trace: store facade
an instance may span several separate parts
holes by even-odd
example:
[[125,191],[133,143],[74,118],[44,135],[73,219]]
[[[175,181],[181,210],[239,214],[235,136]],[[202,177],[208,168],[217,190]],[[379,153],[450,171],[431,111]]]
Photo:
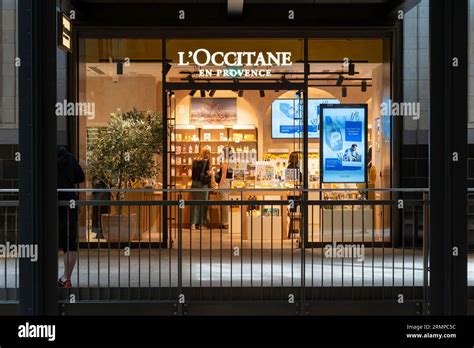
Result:
[[[312,12],[302,4],[281,4],[270,8],[263,4],[249,4],[246,14],[234,16],[215,4],[198,5],[109,3],[97,1],[61,2],[60,10],[70,18],[73,13],[71,47],[66,47],[67,71],[65,80],[67,98],[55,100],[66,108],[71,101],[80,113],[61,118],[67,136],[56,143],[68,146],[82,164],[87,180],[80,186],[79,235],[80,256],[98,266],[84,278],[80,271],[75,275],[82,304],[69,305],[61,291],[59,302],[67,315],[95,301],[128,298],[161,301],[154,311],[174,311],[169,305],[177,301],[178,312],[212,310],[204,304],[210,301],[246,301],[258,307],[257,298],[274,302],[273,310],[290,312],[329,313],[328,299],[387,299],[384,310],[405,313],[428,312],[427,237],[429,233],[427,207],[429,188],[425,185],[406,185],[406,127],[402,115],[417,119],[430,116],[419,103],[404,102],[403,14],[419,4],[408,1],[396,7],[388,2],[352,5],[346,13],[333,4],[320,5]],[[152,147],[151,175],[129,174],[126,185],[118,187],[114,167],[100,171],[101,164],[119,161],[126,169],[135,163],[138,150]],[[151,146],[147,138],[128,139],[112,134],[114,120],[121,119],[120,128],[137,118],[152,129],[151,120],[159,120],[157,137],[162,141]],[[206,148],[211,175],[203,196],[192,182],[193,162]],[[109,260],[125,246],[131,248],[136,259],[128,258],[128,294],[121,279],[121,255],[114,267]],[[228,163],[227,185],[220,185],[215,178],[224,161]],[[110,188],[124,191],[118,200],[94,194]],[[106,136],[115,136],[117,147],[108,162]],[[296,293],[297,301],[287,308],[281,304]],[[395,300],[401,292],[408,301],[401,307]],[[137,261],[138,272],[129,265]],[[258,13],[266,13],[264,23]],[[132,274],[138,273],[138,284]],[[420,138],[417,130],[416,149]],[[141,293],[142,286],[150,292]]]
[[[198,37],[190,39],[173,36],[172,32],[165,32],[162,39],[120,38],[96,38],[93,33],[78,30],[78,93],[80,102],[95,104],[95,117],[79,118],[78,135],[79,158],[87,160],[87,142],[93,142],[93,135],[110,120],[110,114],[119,108],[124,112],[136,109],[153,110],[162,114],[166,130],[163,136],[167,140],[160,154],[161,175],[150,179],[148,185],[164,189],[190,190],[192,161],[204,146],[210,149],[211,171],[218,171],[222,149],[229,145],[234,154],[231,165],[240,178],[230,180],[235,193],[231,199],[241,199],[244,191],[246,197],[255,197],[259,190],[277,190],[266,195],[259,195],[259,199],[288,201],[288,189],[309,189],[306,200],[335,199],[384,199],[392,196],[377,189],[389,189],[394,178],[394,139],[400,137],[390,116],[379,112],[384,101],[392,100],[398,82],[392,78],[396,63],[390,55],[395,38],[394,30],[372,32],[368,38],[366,32],[352,33],[351,39],[333,32],[324,38],[312,38],[310,32],[282,37],[274,32],[257,30],[254,38],[242,39],[243,31],[219,33],[220,38]],[[321,137],[331,133],[320,128],[321,110],[347,113],[337,123],[343,125],[353,112],[360,112],[354,141],[344,138],[335,146],[343,146],[325,159],[321,158]],[[387,206],[383,212],[367,211],[355,213],[356,240],[369,242],[377,229],[377,242],[392,242],[391,210]],[[342,221],[343,211],[334,219],[334,211],[312,210],[308,220],[311,227],[305,231],[321,231],[306,238],[308,245],[323,241],[323,233],[328,238],[334,229],[341,233],[341,226],[334,228],[331,222],[320,228],[319,219]],[[332,163],[353,145],[361,153],[354,162],[347,157],[331,169],[326,163],[327,179],[321,180],[321,162]],[[301,176],[297,181],[284,178],[291,152],[298,153]],[[351,227],[354,205],[347,205],[346,225]],[[190,225],[190,209],[185,209],[183,219],[186,226]],[[286,221],[282,221],[283,231],[274,234],[288,236]],[[218,220],[207,222],[215,227],[220,225],[217,212],[214,217]],[[209,108],[223,109],[223,114],[218,116]],[[183,192],[185,200],[191,200],[191,192]],[[331,140],[327,139],[326,151],[331,151]],[[247,224],[234,219],[235,227]],[[203,109],[210,110],[208,115],[201,115]],[[123,65],[123,71],[117,72],[117,65]],[[339,129],[338,134],[346,133],[348,129]],[[365,219],[364,238],[361,225]],[[344,241],[343,234],[334,241]],[[168,69],[161,68],[164,60]],[[162,153],[169,153],[164,161]]]

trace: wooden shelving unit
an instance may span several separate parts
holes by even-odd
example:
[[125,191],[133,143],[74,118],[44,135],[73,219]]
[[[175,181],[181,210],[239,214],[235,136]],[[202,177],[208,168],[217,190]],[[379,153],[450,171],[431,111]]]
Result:
[[247,161],[256,161],[258,157],[258,128],[252,125],[239,125],[232,127],[213,127],[182,125],[176,125],[171,136],[170,153],[170,176],[172,185],[178,188],[189,188],[191,182],[190,173],[193,159],[197,156],[203,146],[209,147],[211,154],[211,169],[218,167],[220,155],[224,146],[231,146],[236,160],[243,163]]

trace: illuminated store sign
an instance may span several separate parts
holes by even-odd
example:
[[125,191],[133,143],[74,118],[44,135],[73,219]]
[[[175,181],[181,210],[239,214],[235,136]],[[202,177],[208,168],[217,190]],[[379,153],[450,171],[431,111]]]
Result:
[[58,42],[58,46],[62,49],[67,52],[71,52],[72,46],[71,47],[72,37],[72,24],[70,18],[63,13],[59,13],[58,16],[58,30],[59,28],[58,35],[59,33]]
[[[186,66],[193,64],[200,68],[199,73],[200,77],[210,76],[240,78],[240,77],[271,76],[271,71],[268,67],[278,66],[279,67],[287,67],[292,65],[291,56],[291,52],[251,52],[247,51],[237,52],[224,52],[220,51],[211,53],[209,50],[202,48],[194,51],[182,52],[178,52],[179,60],[178,66]],[[218,69],[209,69],[203,67],[218,67]],[[229,69],[229,67],[237,67],[241,69]],[[226,67],[220,70],[219,67]]]

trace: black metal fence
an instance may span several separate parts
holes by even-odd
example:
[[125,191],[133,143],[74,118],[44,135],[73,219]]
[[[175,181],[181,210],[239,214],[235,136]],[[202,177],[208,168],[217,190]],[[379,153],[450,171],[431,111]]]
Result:
[[[391,301],[395,303],[416,302],[420,308],[428,301],[429,289],[427,220],[428,205],[427,192],[408,190],[414,198],[400,199],[401,193],[394,190],[380,190],[390,199],[369,199],[359,192],[359,199],[331,200],[321,198],[326,190],[293,191],[283,190],[253,190],[211,191],[209,200],[192,200],[192,190],[168,191],[169,199],[109,201],[90,200],[87,196],[92,190],[79,190],[80,199],[76,201],[59,201],[60,206],[78,211],[79,246],[77,262],[71,277],[73,288],[60,291],[60,303],[109,301],[120,302],[138,301],[174,303],[185,308],[191,304],[231,306],[228,313],[238,310],[238,303],[271,303],[290,307],[300,313],[307,303],[325,301]],[[205,224],[193,225],[192,214],[205,217]],[[162,192],[142,190],[132,191],[153,194],[159,197]],[[59,261],[60,276],[64,270],[63,261]]]
[[[254,190],[210,191],[209,200],[192,200],[193,190],[170,191],[128,190],[123,201],[93,200],[89,189],[75,190],[78,199],[58,201],[59,220],[66,221],[66,233],[77,231],[77,261],[70,277],[72,287],[58,290],[58,303],[64,307],[74,304],[147,304],[172,306],[171,314],[198,313],[188,308],[213,308],[213,313],[233,314],[248,310],[243,304],[264,304],[280,313],[321,313],[310,310],[327,302],[331,305],[355,302],[363,305],[389,303],[399,309],[408,303],[415,312],[425,312],[429,301],[429,257],[428,222],[429,200],[426,190],[382,190],[375,200],[361,191],[353,191],[343,199],[327,199],[327,192],[340,190]],[[18,257],[4,252],[0,261],[0,302],[16,301],[18,285]],[[3,252],[6,245],[18,245],[18,201],[0,201],[0,217]],[[72,261],[60,252],[58,260],[58,277],[62,276]],[[75,250],[69,234],[65,249]],[[198,225],[194,224],[196,217],[205,219]],[[164,191],[169,197],[162,200]]]

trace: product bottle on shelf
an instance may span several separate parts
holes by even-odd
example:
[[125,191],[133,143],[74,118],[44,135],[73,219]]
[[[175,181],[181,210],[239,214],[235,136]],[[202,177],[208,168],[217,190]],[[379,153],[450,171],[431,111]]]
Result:
[[199,144],[195,144],[195,151],[193,152],[198,153],[199,153]]
[[193,153],[193,150],[192,145],[189,145],[189,153]]

